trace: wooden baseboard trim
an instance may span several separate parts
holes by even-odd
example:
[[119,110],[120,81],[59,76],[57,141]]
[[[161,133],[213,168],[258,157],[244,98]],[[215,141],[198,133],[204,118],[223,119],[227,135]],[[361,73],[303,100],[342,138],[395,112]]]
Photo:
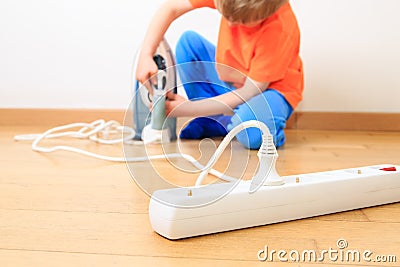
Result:
[[0,125],[25,126],[31,126],[35,125],[44,126],[54,126],[67,124],[77,122],[91,122],[99,119],[110,120],[115,120],[121,123],[124,121],[125,110],[106,110],[84,109],[0,109]]
[[[350,113],[328,112],[295,112],[287,123],[287,129],[294,129],[325,130],[342,130],[365,131],[400,131],[400,113]],[[53,126],[66,124],[76,122],[91,122],[98,119],[111,120],[115,120],[123,123],[125,112],[124,110],[104,110],[82,109],[0,109],[0,126],[31,126],[35,125],[44,126]]]
[[289,120],[287,124],[287,128],[294,129],[323,130],[329,130],[372,131],[400,131],[400,113],[359,113],[325,112],[295,112]]

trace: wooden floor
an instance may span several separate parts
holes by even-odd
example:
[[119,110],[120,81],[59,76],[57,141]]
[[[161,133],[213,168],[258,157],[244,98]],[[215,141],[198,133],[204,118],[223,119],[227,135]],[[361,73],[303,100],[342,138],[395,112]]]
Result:
[[[342,238],[348,242],[348,248],[361,251],[370,250],[375,255],[396,255],[396,263],[336,262],[326,259],[321,266],[400,266],[400,203],[393,204],[259,227],[175,241],[166,240],[152,231],[148,216],[149,196],[137,186],[130,174],[129,167],[135,174],[145,173],[150,163],[143,163],[130,165],[107,162],[65,152],[57,152],[47,155],[32,152],[28,142],[13,142],[13,136],[18,134],[44,131],[45,127],[0,127],[0,266],[192,266],[316,266],[314,262],[293,262],[283,263],[276,259],[273,263],[257,261],[257,253],[267,245],[269,249],[292,251],[337,249],[336,241]],[[297,174],[386,163],[400,164],[400,133],[312,131],[289,130],[287,144],[279,152],[277,167],[281,175]],[[62,144],[73,144],[95,152],[116,156],[122,154],[121,147],[90,144],[86,141],[63,140]],[[195,177],[178,175],[176,170],[166,167],[167,163],[158,161],[156,169],[171,181],[179,185],[191,184]],[[250,178],[257,164],[256,151],[249,152],[236,144],[231,148],[235,156],[232,161],[247,157],[250,163],[243,176]],[[200,157],[196,142],[182,142],[182,151]],[[213,144],[203,145],[203,160],[212,152]],[[219,169],[228,166],[229,152],[219,164]],[[156,153],[159,148],[151,147],[151,153]],[[46,141],[45,145],[53,145],[54,141]]]

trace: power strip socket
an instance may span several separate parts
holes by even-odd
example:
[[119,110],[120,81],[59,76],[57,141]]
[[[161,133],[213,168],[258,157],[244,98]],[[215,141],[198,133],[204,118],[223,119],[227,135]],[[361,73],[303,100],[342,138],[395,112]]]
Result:
[[263,186],[257,191],[250,194],[249,190],[251,181],[239,181],[235,183],[225,183],[189,188],[177,188],[155,191],[150,201],[149,212],[151,225],[156,232],[169,239],[178,239],[257,226],[299,219],[350,210],[392,203],[400,201],[400,166],[385,164],[380,165],[305,174],[283,177],[286,184],[279,186]]

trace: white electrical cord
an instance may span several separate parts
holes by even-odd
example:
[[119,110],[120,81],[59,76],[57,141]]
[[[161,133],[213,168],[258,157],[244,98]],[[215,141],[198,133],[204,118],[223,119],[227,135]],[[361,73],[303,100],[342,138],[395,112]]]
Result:
[[[91,123],[74,123],[53,128],[41,134],[36,134],[18,135],[14,137],[14,141],[32,141],[32,150],[44,153],[49,153],[57,151],[67,151],[76,153],[103,160],[115,162],[142,162],[156,159],[175,158],[184,158],[201,171],[206,168],[191,156],[187,154],[174,153],[174,154],[155,155],[142,157],[113,157],[101,155],[84,150],[69,146],[59,146],[47,147],[39,146],[39,144],[43,139],[47,139],[63,137],[69,137],[81,139],[88,139],[101,144],[115,144],[123,142],[127,144],[144,144],[140,141],[133,141],[133,137],[135,136],[135,132],[131,127],[121,126],[117,121],[111,121],[97,120]],[[214,169],[208,168],[209,173],[219,178],[229,182],[237,181],[237,179],[224,174]],[[111,134],[127,134],[123,138],[115,139],[108,139]],[[81,129],[73,131],[69,129],[79,128]]]
[[[267,126],[263,123],[255,120],[246,121],[233,128],[225,137],[207,164],[203,169],[203,170],[198,177],[196,181],[195,186],[197,187],[201,186],[202,183],[208,173],[211,173],[212,168],[216,162],[220,157],[228,144],[240,131],[253,127],[258,128],[261,130],[263,138],[263,142],[259,150],[258,154],[259,158],[269,155],[276,158],[277,154],[276,148],[272,140],[270,132]],[[264,178],[268,177],[266,173]]]

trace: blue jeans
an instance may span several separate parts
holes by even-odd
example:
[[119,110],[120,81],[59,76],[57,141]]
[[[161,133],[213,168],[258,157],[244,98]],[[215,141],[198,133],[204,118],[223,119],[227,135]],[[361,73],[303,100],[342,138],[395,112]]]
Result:
[[[182,35],[177,44],[176,53],[177,68],[184,88],[189,99],[194,100],[213,97],[222,94],[226,93],[235,89],[230,83],[225,82],[220,79],[215,67],[215,55],[216,51],[215,46],[203,37],[192,31],[187,31]],[[244,103],[238,106],[234,110],[234,114],[227,125],[227,129],[230,130],[242,122],[252,120],[257,120],[266,124],[274,138],[274,142],[277,147],[282,146],[286,141],[284,130],[286,126],[286,122],[292,113],[293,109],[283,96],[276,90],[270,88]],[[260,147],[262,141],[260,129],[250,128],[241,132],[236,136],[238,141],[247,148],[256,149]]]

